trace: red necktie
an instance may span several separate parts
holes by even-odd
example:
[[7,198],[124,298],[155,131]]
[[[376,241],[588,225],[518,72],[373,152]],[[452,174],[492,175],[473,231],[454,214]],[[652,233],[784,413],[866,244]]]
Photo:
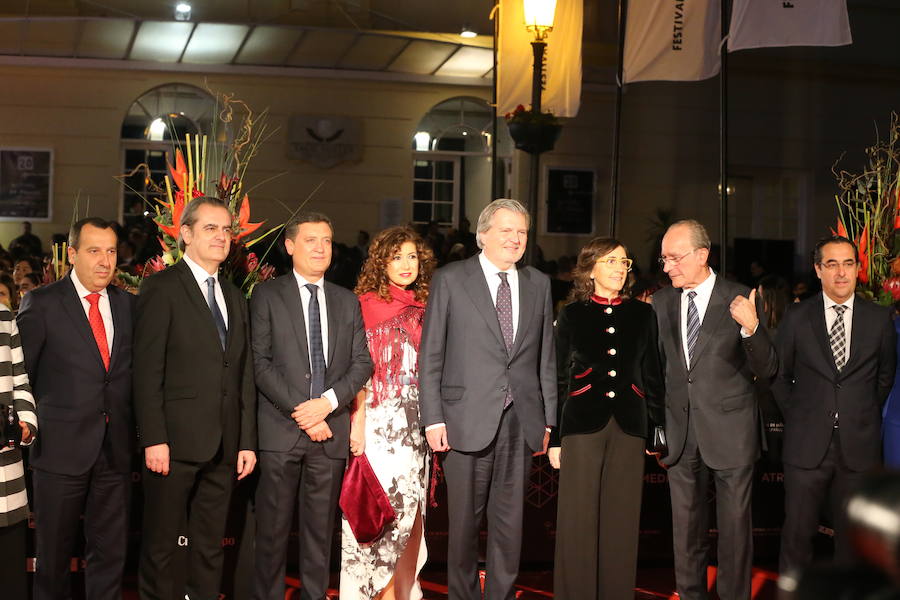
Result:
[[105,367],[108,372],[109,367],[110,358],[104,322],[99,309],[100,294],[95,292],[87,295],[86,298],[90,304],[89,312],[88,316],[90,325],[92,331]]

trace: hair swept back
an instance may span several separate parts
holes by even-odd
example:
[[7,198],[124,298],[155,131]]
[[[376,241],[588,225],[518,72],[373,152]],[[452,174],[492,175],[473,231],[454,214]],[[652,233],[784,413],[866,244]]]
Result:
[[[573,286],[567,299],[567,303],[578,301],[588,301],[594,293],[594,283],[591,278],[591,274],[597,261],[617,248],[622,246],[627,256],[628,252],[627,247],[617,239],[608,237],[596,237],[589,241],[580,251],[573,272]],[[626,286],[620,291],[620,296],[626,296],[629,288],[626,277]]]
[[436,263],[433,252],[417,232],[407,226],[395,226],[379,232],[370,244],[368,256],[361,270],[354,292],[359,295],[374,291],[383,301],[390,301],[392,297],[390,290],[391,283],[387,275],[387,264],[405,242],[411,242],[415,245],[418,258],[418,275],[411,286],[414,291],[416,300],[424,304],[428,298],[430,282]]

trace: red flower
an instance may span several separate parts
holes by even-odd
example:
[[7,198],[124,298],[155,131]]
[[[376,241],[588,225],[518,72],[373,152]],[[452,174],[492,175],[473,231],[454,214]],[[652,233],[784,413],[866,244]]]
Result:
[[239,240],[245,237],[260,227],[265,222],[253,223],[249,223],[250,215],[250,203],[248,195],[245,195],[241,203],[241,206],[238,217],[239,222],[236,235],[234,239]]
[[848,239],[850,237],[841,219],[838,219],[837,226],[837,230],[832,229],[831,231],[833,235],[838,236],[844,237]]
[[253,271],[259,266],[259,261],[257,256],[254,252],[249,252],[247,256],[247,268],[249,271]]
[[858,239],[856,241],[858,247],[860,267],[858,275],[858,279],[861,283],[866,284],[869,282],[869,258],[868,235],[868,225],[866,225]]
[[143,271],[143,276],[145,277],[151,274],[164,270],[166,266],[161,256],[156,256],[147,261],[144,266]]
[[895,302],[900,300],[900,277],[895,276],[889,278],[885,280],[882,286],[883,290],[891,294],[892,298]]

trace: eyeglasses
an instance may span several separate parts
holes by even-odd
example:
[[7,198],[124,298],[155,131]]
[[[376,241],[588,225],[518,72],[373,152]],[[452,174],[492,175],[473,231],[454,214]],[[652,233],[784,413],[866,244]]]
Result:
[[827,270],[832,271],[837,269],[842,266],[845,269],[849,270],[855,268],[857,265],[857,261],[849,259],[841,262],[834,260],[830,260],[823,263],[820,262],[819,265]]
[[630,270],[633,263],[632,259],[626,258],[611,258],[613,257],[605,259],[598,259],[598,263],[604,264],[610,268],[615,268],[618,266],[623,266],[626,270]]
[[671,257],[661,256],[657,259],[659,264],[664,267],[667,263],[674,266],[679,264],[684,258],[693,253],[697,250],[696,248],[678,257]]

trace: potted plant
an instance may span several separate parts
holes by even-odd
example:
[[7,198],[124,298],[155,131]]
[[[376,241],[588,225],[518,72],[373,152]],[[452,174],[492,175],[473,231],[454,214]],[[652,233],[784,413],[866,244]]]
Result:
[[505,115],[510,134],[515,143],[515,147],[530,154],[539,154],[553,149],[562,129],[559,119],[549,112],[535,112],[531,110],[526,110],[523,105],[518,105],[514,111]]

